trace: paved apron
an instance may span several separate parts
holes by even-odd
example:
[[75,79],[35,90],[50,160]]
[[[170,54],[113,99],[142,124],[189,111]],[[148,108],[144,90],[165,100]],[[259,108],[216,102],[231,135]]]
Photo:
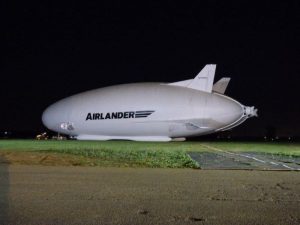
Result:
[[300,158],[294,157],[276,155],[260,153],[246,152],[241,153],[233,152],[228,151],[213,147],[204,145],[204,146],[209,149],[213,151],[209,152],[189,152],[190,157],[199,163],[202,169],[244,169],[267,170],[277,170],[300,171]]

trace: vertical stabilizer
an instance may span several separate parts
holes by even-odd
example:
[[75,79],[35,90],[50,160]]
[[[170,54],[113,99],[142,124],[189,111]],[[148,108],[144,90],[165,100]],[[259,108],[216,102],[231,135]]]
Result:
[[190,88],[207,92],[211,93],[212,92],[214,76],[215,75],[216,65],[214,64],[209,64],[211,65],[206,65],[199,73],[191,82],[187,87]]
[[230,79],[229,77],[225,77],[221,79],[213,85],[213,91],[221,94],[224,94],[229,83]]

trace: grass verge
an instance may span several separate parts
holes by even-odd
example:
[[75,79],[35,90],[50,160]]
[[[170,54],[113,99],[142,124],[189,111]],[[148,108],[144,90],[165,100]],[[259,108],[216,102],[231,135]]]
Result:
[[[165,143],[149,142],[117,141],[60,141],[14,140],[0,140],[0,156],[10,154],[11,161],[13,161],[12,153],[16,154],[18,153],[30,153],[30,158],[34,154],[42,159],[46,158],[48,160],[40,160],[44,163],[49,161],[49,159],[58,160],[59,156],[72,156],[74,160],[70,164],[82,165],[117,166],[142,167],[173,168],[199,168],[198,163],[191,159],[186,152],[207,152],[212,151],[205,146],[209,146],[235,152],[251,152],[282,155],[296,157],[300,157],[300,144],[295,143],[253,142],[169,142]],[[24,158],[28,155],[24,154]]]
[[158,168],[199,168],[198,163],[191,159],[186,153],[185,149],[193,148],[189,146],[182,147],[181,143],[165,143],[141,142],[119,141],[100,142],[98,141],[47,141],[25,140],[0,140],[0,152],[18,152],[45,153],[49,154],[56,153],[66,154],[84,157],[87,160],[92,160],[94,165],[117,166],[149,167]]

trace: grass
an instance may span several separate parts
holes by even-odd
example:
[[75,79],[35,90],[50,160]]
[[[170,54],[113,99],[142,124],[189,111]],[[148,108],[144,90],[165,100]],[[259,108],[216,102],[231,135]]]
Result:
[[[61,153],[82,156],[89,158],[94,158],[98,159],[98,165],[101,165],[101,161],[106,161],[105,166],[109,160],[111,165],[122,164],[126,166],[152,167],[163,168],[197,168],[199,167],[198,163],[193,160],[187,155],[185,150],[192,150],[195,144],[191,143],[189,144],[172,142],[172,143],[137,142],[125,141],[109,141],[105,142],[95,141],[47,141],[25,140],[0,140],[0,151],[11,152],[36,152]],[[206,149],[202,147],[204,151]]]
[[187,152],[205,152],[212,151],[205,146],[210,146],[230,151],[243,152],[258,152],[272,154],[286,155],[300,157],[300,144],[278,143],[263,142],[259,143],[251,142],[252,143],[242,142],[169,142],[165,143],[147,142],[117,141],[108,141],[104,142],[98,141],[54,141],[50,140],[46,141],[28,140],[0,140],[0,152],[13,152],[50,153],[59,153],[83,157],[87,159],[97,159],[97,165],[112,165],[166,168],[199,168],[198,164],[188,156]]

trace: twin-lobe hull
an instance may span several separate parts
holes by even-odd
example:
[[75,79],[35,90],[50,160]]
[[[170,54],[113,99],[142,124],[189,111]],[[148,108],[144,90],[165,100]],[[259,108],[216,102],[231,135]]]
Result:
[[66,134],[81,140],[100,140],[123,139],[140,141],[169,141],[173,138],[177,138],[201,135],[214,132],[234,123],[242,118],[244,113],[244,107],[239,103],[225,96],[213,93],[209,93],[179,86],[156,83],[139,83],[133,84],[118,85],[94,90],[75,95],[64,99],[48,107],[43,114],[42,120],[46,127],[57,132]]
[[223,95],[231,78],[223,78],[213,85],[213,83],[216,65],[206,65],[194,79],[186,80],[168,84],[154,83],[143,83],[119,85],[93,90],[69,97],[58,102],[47,108],[43,114],[42,119],[45,126],[51,130],[69,135],[80,140],[103,140],[122,139],[140,141],[158,141],[185,140],[185,137],[201,135],[233,128],[243,122],[248,118],[256,115],[256,110],[252,107],[246,107],[234,100]]

